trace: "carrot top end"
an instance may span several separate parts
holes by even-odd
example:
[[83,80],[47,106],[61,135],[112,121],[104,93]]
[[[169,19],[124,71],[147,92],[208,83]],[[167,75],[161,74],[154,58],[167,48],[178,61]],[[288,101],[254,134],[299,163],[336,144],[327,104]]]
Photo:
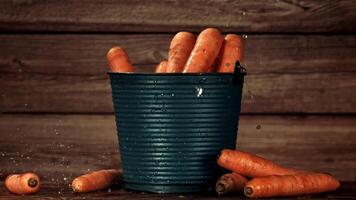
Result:
[[249,197],[253,194],[253,189],[250,187],[245,187],[244,190],[244,194]]
[[28,186],[33,188],[37,186],[38,184],[38,180],[35,178],[30,178],[28,181]]

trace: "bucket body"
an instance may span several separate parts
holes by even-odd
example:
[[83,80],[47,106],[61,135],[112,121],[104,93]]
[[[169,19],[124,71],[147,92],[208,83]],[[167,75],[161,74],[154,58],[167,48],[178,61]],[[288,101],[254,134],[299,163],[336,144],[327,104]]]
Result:
[[220,73],[184,74],[149,74],[127,73],[109,73],[111,82],[116,124],[123,170],[124,187],[128,189],[161,193],[174,193],[207,191],[210,187],[214,185],[217,178],[221,174],[221,170],[216,163],[216,158],[221,149],[227,148],[234,149],[236,144],[238,121],[240,110],[243,82],[245,74],[243,68],[238,68],[234,74]]

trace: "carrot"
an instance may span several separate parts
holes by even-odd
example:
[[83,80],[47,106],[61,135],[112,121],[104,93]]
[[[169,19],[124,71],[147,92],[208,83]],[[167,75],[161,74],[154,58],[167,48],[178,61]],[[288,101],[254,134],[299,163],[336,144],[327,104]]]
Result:
[[208,72],[212,66],[219,53],[223,40],[221,34],[218,29],[212,28],[207,28],[200,33],[195,44],[193,49],[183,69],[183,73],[191,73]]
[[88,192],[107,188],[108,187],[113,184],[117,184],[121,182],[122,172],[121,170],[111,169],[109,170],[103,170],[92,172],[88,174],[83,175],[74,179],[72,183],[72,188],[74,192],[78,192],[79,193],[84,192]]
[[235,150],[223,149],[220,154],[217,161],[220,166],[224,168],[248,177],[258,177],[272,175],[285,175],[299,173],[304,171],[298,170],[286,168],[280,166],[267,159],[241,151]]
[[112,72],[134,72],[134,68],[130,61],[126,52],[123,48],[119,47],[113,47],[108,51],[107,56],[107,58],[109,66]]
[[217,69],[218,59],[214,59],[216,60],[214,61],[212,66],[209,68],[207,72],[212,73],[217,72]]
[[237,35],[233,34],[228,34],[224,39],[224,40],[220,53],[219,58],[218,67],[217,71],[221,73],[232,73],[234,72],[234,68],[236,61],[240,61],[240,63],[242,62],[243,52],[243,43],[241,37]]
[[300,173],[302,174],[288,175],[275,175],[271,176],[261,177],[254,178],[247,183],[244,189],[245,195],[249,197],[266,197],[287,196],[291,196],[307,194],[318,193],[337,190],[336,189],[340,186],[340,182],[335,178],[333,176],[321,173]]
[[219,196],[222,195],[230,193],[242,192],[244,188],[244,187],[248,181],[245,177],[240,175],[241,174],[233,173],[227,173],[220,177],[217,182],[216,185],[215,189]]
[[155,73],[165,73],[167,70],[167,62],[168,61],[164,60],[162,61],[157,65],[155,69]]
[[40,187],[40,181],[39,176],[33,173],[26,173],[22,174],[13,174],[6,177],[5,184],[6,188],[11,192],[17,194],[22,195],[34,193],[39,191]]
[[184,67],[191,52],[194,46],[196,38],[192,33],[186,32],[180,32],[175,35],[170,44],[168,56],[167,74],[168,73],[177,73],[182,72],[183,68]]

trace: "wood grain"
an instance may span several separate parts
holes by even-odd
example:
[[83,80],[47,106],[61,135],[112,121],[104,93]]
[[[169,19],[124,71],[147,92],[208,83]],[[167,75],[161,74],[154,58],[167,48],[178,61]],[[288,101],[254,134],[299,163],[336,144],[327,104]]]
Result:
[[[42,175],[43,180],[55,184],[68,184],[75,176],[89,171],[106,168],[116,168],[120,166],[117,138],[113,115],[17,115],[2,114],[0,118],[0,131],[1,135],[0,146],[0,179],[11,173],[27,171],[34,171]],[[242,115],[240,122],[237,146],[240,150],[251,152],[265,157],[285,166],[331,173],[343,181],[356,181],[356,127],[356,116],[324,116],[306,116],[252,115]]]
[[[169,41],[172,36],[168,34],[140,35],[85,35],[77,34],[21,35],[0,35],[1,50],[0,59],[0,112],[89,113],[113,113],[110,86],[106,72],[105,54],[112,45],[120,45],[126,48],[130,56],[140,72],[152,72],[154,65],[166,57]],[[356,36],[346,35],[331,36],[279,35],[249,35],[245,38],[246,48],[246,56],[244,65],[247,69],[248,73],[244,90],[242,113],[356,113],[356,107],[356,42]]]
[[194,31],[200,31],[205,27],[217,27],[226,32],[296,33],[318,33],[322,32],[335,33],[355,33],[356,28],[356,12],[355,2],[350,0],[328,1],[319,1],[263,0],[254,1],[244,0],[237,1],[225,0],[219,1],[209,0],[181,1],[175,0],[153,1],[143,0],[117,1],[113,0],[87,1],[71,1],[67,0],[58,2],[54,0],[44,1],[3,0],[0,9],[0,31],[63,31],[80,32],[84,31],[91,32],[175,32],[183,30]]
[[[142,200],[180,200],[184,199],[193,200],[212,200],[216,199],[233,200],[244,200],[247,198],[242,194],[238,194],[230,195],[222,197],[217,197],[215,193],[185,194],[157,194],[141,192],[135,191],[125,190],[118,186],[111,187],[110,189],[101,191],[79,194],[74,194],[68,187],[60,186],[48,182],[44,182],[39,192],[35,194],[26,196],[13,195],[6,191],[5,187],[3,186],[3,182],[0,182],[0,199],[13,200],[21,200],[25,198],[30,200],[35,199],[40,199],[53,200],[60,199],[64,200],[71,199],[80,200],[84,199],[91,200],[129,200],[133,199]],[[355,196],[356,186],[356,182],[342,182],[340,187],[337,191],[328,193],[309,195],[294,197],[284,198],[282,199],[289,200],[293,199],[298,200],[310,199],[317,200],[322,200],[326,199],[330,200],[341,199],[353,199]]]

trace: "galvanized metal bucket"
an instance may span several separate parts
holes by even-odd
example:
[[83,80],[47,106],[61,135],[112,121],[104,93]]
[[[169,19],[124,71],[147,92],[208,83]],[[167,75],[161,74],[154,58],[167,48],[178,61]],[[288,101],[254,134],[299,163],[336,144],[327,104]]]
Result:
[[240,110],[242,92],[245,70],[238,66],[234,74],[222,73],[176,74],[109,73],[111,82],[113,99],[123,170],[124,187],[128,189],[162,193],[174,193],[207,191],[213,185],[221,172],[216,163],[216,156],[222,148],[235,148],[236,142],[238,121]]

